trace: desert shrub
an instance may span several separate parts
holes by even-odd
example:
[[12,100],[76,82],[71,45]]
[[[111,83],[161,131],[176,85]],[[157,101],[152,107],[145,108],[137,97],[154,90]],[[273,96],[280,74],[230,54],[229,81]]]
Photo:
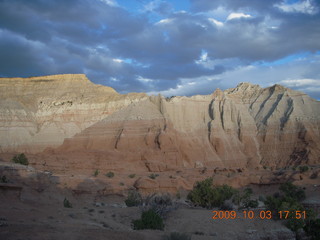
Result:
[[234,205],[231,200],[226,200],[226,202],[225,200],[221,206],[220,205],[220,210],[226,211],[230,211],[235,209]]
[[149,175],[149,178],[154,179],[160,175],[156,174],[152,173],[153,174]]
[[151,194],[153,195],[148,195],[144,200],[144,208],[147,209],[151,209],[157,213],[157,214],[163,218],[166,218],[167,213],[175,209],[171,196],[168,194]]
[[[283,184],[279,188],[280,192],[275,194],[272,196],[267,196],[266,198],[265,205],[267,209],[273,212],[273,219],[280,219],[279,211],[289,211],[288,217],[287,217],[285,225],[290,229],[295,232],[302,228],[306,227],[308,222],[313,219],[314,219],[315,215],[313,211],[309,209],[305,209],[300,202],[305,198],[305,193],[303,189],[296,186],[288,182]],[[306,211],[306,219],[303,218],[297,219],[295,215],[297,211]]]
[[190,237],[189,235],[184,233],[173,232],[171,233],[170,234],[170,235],[165,237],[165,240],[189,240],[191,239],[191,235]]
[[246,188],[241,192],[239,191],[235,192],[235,193],[232,200],[233,202],[233,203],[237,204],[240,208],[254,208],[258,207],[258,200],[254,199],[251,199],[251,194],[252,196],[253,190],[250,188]]
[[178,191],[177,190],[176,197],[177,199],[181,199],[181,193]]
[[136,191],[130,191],[126,200],[125,199],[125,203],[128,207],[139,206],[142,202],[142,198],[140,194]]
[[299,170],[301,173],[305,172],[309,170],[309,167],[307,166],[301,166],[300,165]]
[[259,204],[258,201],[259,200],[249,200],[249,201],[245,203],[244,207],[247,208],[257,208]]
[[195,204],[204,207],[208,208],[217,207],[221,207],[224,201],[231,198],[236,192],[236,190],[231,187],[227,185],[218,186],[214,187],[212,185],[212,178],[209,178],[202,181],[198,182],[197,183],[193,189],[188,195],[188,199],[192,201]]
[[305,199],[305,191],[301,188],[296,186],[289,182],[285,182],[287,183],[283,183],[280,187],[279,190],[283,192],[284,193],[286,197],[288,197],[292,198],[297,201],[301,201]]
[[99,170],[97,168],[94,173],[94,176],[97,177],[99,173]]
[[63,204],[65,208],[72,208],[72,205],[67,198],[64,198]]
[[291,230],[291,231],[296,232],[300,229],[303,228],[304,224],[304,220],[302,219],[298,219],[292,218],[294,219],[290,219],[286,222],[285,226]]
[[133,178],[137,175],[135,174],[131,174],[130,173],[129,178]]
[[135,230],[150,229],[154,229],[163,230],[164,226],[163,219],[155,212],[151,209],[150,210],[143,212],[141,216],[141,219],[133,220],[132,222],[134,231]]
[[320,226],[320,220],[319,218],[317,219],[312,219],[306,222],[306,224],[303,228],[306,233],[312,240],[316,240],[320,239],[320,230],[319,232]]
[[278,211],[290,211],[289,217],[287,218],[295,217],[292,215],[296,212],[294,211],[303,211],[304,209],[304,207],[296,200],[287,196],[280,195],[277,195],[273,196],[267,196],[266,201],[264,202],[267,209],[273,212],[273,218],[275,219],[279,219],[280,217],[278,213],[280,212]]
[[266,200],[265,196],[261,195],[259,195],[258,199],[260,200],[258,201],[264,202]]
[[28,159],[27,158],[24,153],[20,153],[22,154],[15,155],[12,159],[13,162],[18,164],[27,165],[25,166],[29,165]]
[[113,178],[115,174],[114,173],[110,171],[111,172],[109,172],[104,175],[110,178]]
[[0,181],[0,183],[8,183],[8,181],[6,177],[7,176],[1,176]]

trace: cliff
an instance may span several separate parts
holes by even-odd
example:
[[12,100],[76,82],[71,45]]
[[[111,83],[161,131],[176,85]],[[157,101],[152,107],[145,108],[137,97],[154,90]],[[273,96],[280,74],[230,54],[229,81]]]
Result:
[[[111,88],[93,84],[83,75],[59,75],[24,79],[19,78],[9,79],[0,79],[1,86],[0,112],[1,110],[0,143],[2,152],[11,152],[16,151],[38,153],[34,158],[34,164],[39,167],[43,166],[47,169],[59,170],[63,169],[84,170],[90,172],[94,169],[121,171],[167,171],[194,168],[218,168],[257,169],[266,166],[274,168],[305,164],[314,165],[320,163],[320,103],[305,94],[277,85],[265,88],[247,83],[241,83],[237,87],[223,91],[217,89],[211,95],[201,96],[165,98],[161,96],[148,96],[144,94],[136,94],[120,95]],[[48,147],[52,147],[43,152]]]
[[104,86],[96,85],[89,81],[85,75],[81,74],[67,74],[63,75],[59,75],[25,78],[0,78],[0,151],[5,152],[19,151],[20,152],[38,152],[42,151],[47,147],[56,147],[62,144],[65,138],[71,137],[114,112],[146,96],[145,94],[136,94],[120,95],[114,89]]

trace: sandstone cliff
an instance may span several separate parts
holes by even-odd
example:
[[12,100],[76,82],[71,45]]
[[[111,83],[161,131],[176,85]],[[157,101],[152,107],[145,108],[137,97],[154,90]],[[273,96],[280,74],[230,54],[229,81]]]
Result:
[[58,75],[24,79],[0,79],[1,152],[19,151],[40,152],[49,146],[54,148],[34,157],[36,165],[55,170],[63,169],[85,169],[89,171],[96,169],[123,171],[166,171],[193,168],[248,168],[255,169],[263,166],[280,167],[289,165],[320,164],[320,103],[305,94],[276,85],[268,88],[261,88],[257,85],[243,83],[234,88],[223,91],[218,89],[211,95],[202,96],[165,98],[161,96],[148,96],[144,94],[120,95],[110,88],[93,84],[83,75]]
[[136,94],[120,95],[112,88],[93,84],[82,74],[68,74],[66,75],[59,75],[25,78],[0,78],[0,151],[5,152],[9,151],[32,152],[38,152],[43,150],[47,147],[56,147],[62,144],[65,138],[71,137],[114,112],[146,96],[145,94]]

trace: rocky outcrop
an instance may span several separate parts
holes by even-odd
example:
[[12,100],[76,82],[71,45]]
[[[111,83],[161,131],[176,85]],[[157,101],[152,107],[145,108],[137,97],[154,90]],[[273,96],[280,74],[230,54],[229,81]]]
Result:
[[[65,76],[52,76],[24,79],[1,79],[1,109],[1,143],[2,151],[22,150],[41,151],[49,146],[54,148],[34,156],[34,165],[56,170],[67,169],[92,171],[94,169],[143,172],[147,171],[156,172],[195,168],[213,168],[256,169],[266,166],[274,168],[290,165],[313,164],[320,164],[320,103],[306,95],[277,85],[267,88],[261,88],[257,85],[243,83],[234,88],[223,91],[217,89],[210,95],[202,96],[165,98],[161,96],[148,96],[144,94],[120,95],[110,88],[94,85],[83,75],[69,75]],[[9,86],[10,80],[17,87]],[[5,138],[6,133],[9,137]]]
[[0,151],[5,152],[11,151],[30,152],[39,152],[43,150],[47,147],[56,147],[62,144],[65,138],[71,137],[114,112],[146,96],[145,94],[136,94],[120,95],[112,88],[93,84],[82,74],[67,74],[65,75],[59,75],[25,78],[0,78]]

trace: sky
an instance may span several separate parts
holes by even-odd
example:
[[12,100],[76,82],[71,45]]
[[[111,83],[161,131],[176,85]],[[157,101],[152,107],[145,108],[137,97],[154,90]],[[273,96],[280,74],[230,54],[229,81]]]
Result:
[[145,92],[149,94],[161,94],[165,96],[211,94],[216,88],[225,89],[235,87],[241,82],[249,82],[264,87],[279,84],[304,92],[316,99],[320,100],[320,0],[174,0],[170,1],[160,0],[149,1],[143,0],[0,0],[0,77],[24,77],[71,73],[84,73],[94,83],[110,86],[120,93],[137,92]]

